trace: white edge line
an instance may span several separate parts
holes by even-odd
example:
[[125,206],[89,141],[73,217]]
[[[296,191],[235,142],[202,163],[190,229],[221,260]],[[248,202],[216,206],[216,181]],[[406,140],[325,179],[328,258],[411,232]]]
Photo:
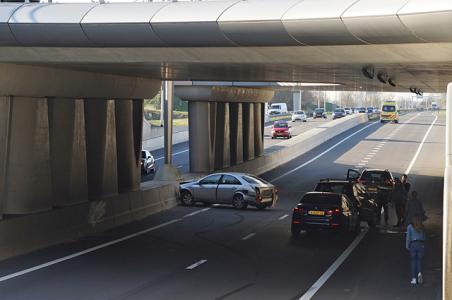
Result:
[[207,260],[205,259],[203,259],[199,261],[187,267],[186,266],[186,270],[192,270],[201,265],[207,262]]
[[242,240],[247,240],[251,238],[257,234],[255,233],[251,233],[247,235],[243,237],[242,236]]
[[[173,152],[173,156],[175,156],[189,151],[189,149],[187,149],[182,151],[174,153]],[[153,161],[156,161],[164,159],[164,157],[160,157],[158,158],[157,158]]]
[[367,230],[363,230],[353,241],[347,248],[322,275],[308,290],[299,300],[308,300],[312,298],[315,294],[325,283],[338,268],[346,259],[357,246],[367,233]]
[[432,123],[425,134],[414,156],[408,167],[404,173],[405,174],[409,174],[420,153],[427,138],[429,134],[432,129],[438,118],[438,116],[436,116]]
[[205,209],[198,210],[191,213],[187,214],[182,217],[183,218],[191,217],[203,212],[210,210],[212,208],[203,208]]
[[10,279],[24,275],[47,267],[66,261],[70,259],[75,258],[94,251],[122,242],[147,233],[163,227],[177,222],[181,221],[181,219],[175,219],[152,227],[118,239],[102,244],[87,249],[76,253],[71,254],[49,262],[32,267],[27,269],[4,276],[0,278],[0,282],[6,281]]
[[376,124],[380,122],[378,121],[371,123],[350,135],[342,140],[335,144],[331,147],[324,151],[308,161],[297,167],[269,181],[276,181],[286,176],[291,174],[296,171],[310,164],[319,158],[326,154],[332,150],[352,137],[365,130],[371,126]]

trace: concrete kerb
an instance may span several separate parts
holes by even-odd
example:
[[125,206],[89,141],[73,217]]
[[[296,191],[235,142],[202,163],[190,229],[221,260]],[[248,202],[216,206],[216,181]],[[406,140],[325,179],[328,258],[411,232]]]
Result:
[[365,123],[369,121],[367,114],[356,115],[348,116],[342,119],[327,123],[321,127],[317,127],[279,144],[277,145],[285,147],[281,149],[257,158],[253,160],[245,162],[241,164],[224,169],[224,171],[235,172],[244,172],[259,175],[269,171],[299,156],[304,154],[334,137],[358,125]]
[[145,187],[140,191],[125,193],[105,199],[83,203],[61,208],[57,208],[43,213],[4,219],[0,223],[0,236],[2,241],[0,245],[0,260],[2,260],[60,243],[74,241],[82,237],[101,233],[112,228],[142,219],[152,214],[168,209],[177,205],[178,183],[174,182],[162,182]]

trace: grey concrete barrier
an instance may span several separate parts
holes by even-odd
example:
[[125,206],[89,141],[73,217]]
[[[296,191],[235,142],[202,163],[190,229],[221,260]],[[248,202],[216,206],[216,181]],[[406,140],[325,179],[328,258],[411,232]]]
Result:
[[258,175],[269,171],[283,164],[288,162],[297,157],[304,154],[334,137],[354,127],[369,121],[367,114],[359,114],[357,115],[352,115],[341,119],[326,123],[324,125],[317,127],[290,139],[278,144],[281,148],[281,149],[238,165],[227,168],[223,171],[236,172],[244,172]]
[[73,241],[85,236],[96,235],[109,229],[135,221],[160,211],[168,209],[177,205],[178,184],[169,182],[163,183],[156,183],[148,184],[140,191],[126,193],[104,199],[62,208],[56,208],[47,212],[36,214],[4,219],[0,223],[0,260],[2,260],[56,244]]

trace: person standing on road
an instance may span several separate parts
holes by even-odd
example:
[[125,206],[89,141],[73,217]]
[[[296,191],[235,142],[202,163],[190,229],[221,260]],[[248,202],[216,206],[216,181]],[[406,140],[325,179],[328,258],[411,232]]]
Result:
[[422,221],[425,221],[427,218],[422,202],[418,199],[418,195],[417,191],[413,190],[411,193],[411,197],[408,201],[406,207],[405,216],[408,221],[408,226],[412,221],[412,220],[415,215],[419,215],[422,216]]
[[391,195],[391,201],[395,208],[396,213],[397,217],[397,223],[395,226],[400,227],[398,226],[402,226],[405,222],[405,209],[407,201],[407,193],[405,187],[400,180],[401,179],[396,178],[395,181],[395,186],[393,191]]
[[410,252],[411,262],[411,284],[423,284],[422,267],[422,263],[424,255],[425,249],[424,250],[425,242],[425,234],[424,227],[422,223],[422,215],[415,215],[407,229],[406,240],[406,249]]
[[407,174],[403,174],[401,178],[401,182],[403,185],[405,189],[407,194],[409,194],[411,185],[407,180],[408,180],[408,176]]

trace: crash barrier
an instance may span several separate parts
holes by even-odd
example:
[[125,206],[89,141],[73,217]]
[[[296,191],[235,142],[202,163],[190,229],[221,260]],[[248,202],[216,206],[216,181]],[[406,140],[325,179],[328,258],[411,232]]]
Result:
[[290,139],[277,144],[280,149],[235,166],[227,168],[223,171],[236,172],[244,172],[258,175],[269,171],[299,156],[304,154],[334,137],[358,125],[368,122],[368,114],[358,114],[356,115],[351,115],[331,122],[325,123],[320,126],[298,135]]
[[141,190],[122,194],[100,200],[54,209],[50,211],[37,214],[4,219],[0,223],[0,260],[2,260],[56,244],[73,241],[85,236],[96,235],[107,230],[138,220],[160,211],[168,209],[177,205],[178,184],[170,182],[154,182],[145,186]]

